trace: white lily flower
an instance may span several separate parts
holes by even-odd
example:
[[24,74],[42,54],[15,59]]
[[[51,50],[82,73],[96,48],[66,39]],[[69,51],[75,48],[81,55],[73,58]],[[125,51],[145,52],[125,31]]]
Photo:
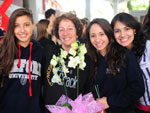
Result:
[[87,50],[84,43],[83,45],[81,45],[79,49],[80,49],[80,53],[84,55],[86,52],[87,54]]
[[75,50],[78,48],[78,43],[77,42],[73,42],[71,45],[71,48]]
[[57,61],[54,59],[52,59],[50,63],[54,68],[57,64]]
[[61,48],[61,53],[60,57],[62,58],[66,58],[66,57],[68,53],[62,49]]
[[60,83],[61,81],[60,77],[58,75],[54,75],[51,80],[53,84],[54,83]]
[[65,74],[69,73],[69,72],[68,68],[64,65],[63,65],[62,69],[64,73],[65,76],[68,76]]
[[79,53],[79,55],[80,61],[84,61],[85,60],[85,56],[83,54]]
[[86,65],[86,63],[84,61],[79,64],[79,69],[84,70],[84,69]]
[[71,67],[75,69],[76,67],[80,62],[79,56],[76,56],[75,58],[71,56],[69,57],[70,61],[68,63],[68,67]]
[[59,75],[57,74],[58,70],[55,66],[52,70],[52,71],[54,75]]
[[60,58],[60,61],[61,65],[65,65],[65,63],[64,59]]
[[74,56],[76,55],[76,50],[75,50],[72,48],[70,48],[69,53],[70,54]]

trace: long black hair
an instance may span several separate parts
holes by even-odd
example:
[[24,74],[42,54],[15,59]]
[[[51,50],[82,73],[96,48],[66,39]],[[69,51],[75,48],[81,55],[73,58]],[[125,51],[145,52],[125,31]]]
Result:
[[113,31],[114,29],[115,23],[118,21],[126,25],[126,26],[136,30],[136,33],[134,35],[133,46],[131,50],[135,55],[137,58],[141,58],[141,57],[144,53],[146,40],[145,36],[143,34],[143,32],[142,32],[140,23],[131,15],[127,13],[120,13],[116,15],[112,20],[111,24]]

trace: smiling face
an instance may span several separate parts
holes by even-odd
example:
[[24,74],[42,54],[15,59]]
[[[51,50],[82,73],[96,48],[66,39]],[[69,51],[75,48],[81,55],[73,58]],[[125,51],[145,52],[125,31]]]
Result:
[[134,36],[135,30],[136,29],[133,29],[127,26],[121,22],[119,21],[117,21],[114,25],[114,33],[116,41],[121,45],[121,46],[126,47],[129,49],[132,49],[133,45]]
[[76,30],[75,26],[71,20],[67,19],[64,19],[60,21],[59,26],[58,35],[59,33],[59,38],[60,38],[63,49],[66,49],[64,50],[69,51],[71,47],[71,44],[76,41],[78,36],[77,37]]
[[20,16],[16,18],[15,23],[14,33],[18,41],[18,45],[19,44],[24,47],[26,47],[29,43],[31,39],[34,27],[34,25],[29,17],[25,15],[21,16]]
[[105,56],[107,51],[107,47],[109,43],[109,40],[107,36],[104,32],[102,28],[97,24],[93,24],[90,29],[89,34],[90,32],[90,40],[93,46],[99,51],[101,55]]

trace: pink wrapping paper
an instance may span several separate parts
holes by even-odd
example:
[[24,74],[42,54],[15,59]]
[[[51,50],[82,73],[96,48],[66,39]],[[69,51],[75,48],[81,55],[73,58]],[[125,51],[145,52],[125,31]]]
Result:
[[[57,102],[56,105],[46,105],[46,107],[50,112],[55,113],[93,113],[102,112],[100,111],[104,110],[104,105],[94,100],[93,95],[90,93],[87,94],[83,96],[80,94],[74,101],[64,95],[63,94]],[[72,106],[72,110],[71,110],[67,107],[61,106],[66,103],[67,102]]]

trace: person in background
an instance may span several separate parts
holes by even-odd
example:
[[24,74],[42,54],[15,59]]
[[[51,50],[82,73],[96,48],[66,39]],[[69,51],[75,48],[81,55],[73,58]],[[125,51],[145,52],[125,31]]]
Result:
[[44,47],[47,45],[51,45],[52,46],[56,44],[51,40],[48,38],[48,36],[50,33],[50,21],[46,20],[48,19],[43,19],[39,21],[36,26],[37,28],[37,36],[36,40],[40,42],[40,44]]
[[55,18],[55,15],[56,11],[55,10],[50,8],[51,9],[48,9],[45,13],[45,18],[50,21],[50,24],[52,28]]
[[50,21],[50,30],[49,39],[51,39],[53,41],[55,42],[53,43],[57,42],[57,38],[54,36],[53,25],[54,21],[56,17],[55,18],[56,11],[57,10],[55,10],[51,8],[49,9],[45,12],[45,18]]
[[81,18],[82,25],[83,23],[83,27],[82,36],[80,37],[85,37],[86,33],[86,31],[87,27],[90,22],[88,18],[83,18],[82,20]]
[[96,76],[97,89],[99,89],[99,91],[97,101],[103,103],[105,107],[106,111],[106,113],[134,113],[135,103],[144,93],[144,84],[141,71],[135,56],[134,56],[132,52],[129,51],[121,46],[115,41],[113,31],[108,21],[104,19],[100,18],[97,18],[92,21],[89,25],[87,29],[87,43],[86,41],[88,53],[91,57],[95,68]]
[[41,78],[42,74],[41,73],[43,49],[41,45],[39,43],[32,39],[33,31],[33,30],[35,26],[33,20],[33,16],[31,11],[27,9],[23,8],[19,8],[14,11],[10,16],[8,25],[6,35],[1,46],[0,53],[0,113],[41,113],[41,108],[40,110],[41,104],[40,100],[41,98]]
[[83,27],[81,38],[79,38],[79,42],[80,41],[84,43],[86,43],[86,29],[90,21],[89,22],[88,18],[85,18],[81,19],[81,20]]
[[[93,91],[94,82],[94,78],[93,73],[94,72],[92,63],[90,57],[86,55],[88,54],[82,55],[84,61],[86,65],[83,64],[84,67],[83,70],[79,69],[79,79],[77,76],[77,67],[73,68],[72,67],[68,67],[69,63],[69,61],[74,61],[69,58],[73,56],[72,55],[70,52],[71,48],[72,50],[71,46],[74,42],[78,42],[76,43],[81,44],[76,40],[81,36],[82,32],[82,26],[81,22],[74,14],[70,13],[65,13],[57,17],[54,23],[54,33],[57,38],[60,39],[61,43],[61,46],[56,46],[55,48],[50,47],[46,49],[46,58],[45,64],[46,62],[45,74],[43,94],[44,102],[45,105],[52,105],[56,104],[57,100],[61,97],[62,93],[66,95],[66,91],[68,92],[67,95],[70,98],[74,100],[77,96],[77,91],[79,95],[80,94],[85,94]],[[51,62],[52,56],[60,57],[61,54],[62,56],[62,51],[63,49],[64,53],[67,53],[66,58],[62,59],[62,64],[64,61],[64,63],[68,69],[69,74],[68,72],[65,77],[60,71],[62,71],[58,69],[58,76],[63,79],[63,82],[57,83],[53,83],[52,81],[52,77],[57,74],[53,74],[53,70],[56,69],[52,66]],[[86,48],[83,47],[82,51],[86,52]],[[45,113],[49,113],[49,112],[45,107]],[[66,86],[66,90],[65,91],[64,86]],[[78,87],[77,84],[79,84],[79,88],[76,87]]]
[[150,68],[150,41],[148,40],[147,40],[149,36],[148,35],[149,33],[147,28],[149,28],[148,23],[149,18],[146,17],[144,21],[143,28],[145,36],[143,34],[141,29],[141,25],[135,19],[132,15],[125,13],[118,13],[113,19],[111,23],[112,27],[114,31],[115,38],[118,43],[119,44],[124,47],[132,51],[136,57],[138,62],[139,62],[141,68],[143,73],[143,77],[145,85],[145,91],[144,95],[140,98],[136,104],[136,113],[146,113],[150,112],[150,96],[149,98],[150,92],[150,88],[149,84],[150,80],[149,76],[150,74],[149,72]]

